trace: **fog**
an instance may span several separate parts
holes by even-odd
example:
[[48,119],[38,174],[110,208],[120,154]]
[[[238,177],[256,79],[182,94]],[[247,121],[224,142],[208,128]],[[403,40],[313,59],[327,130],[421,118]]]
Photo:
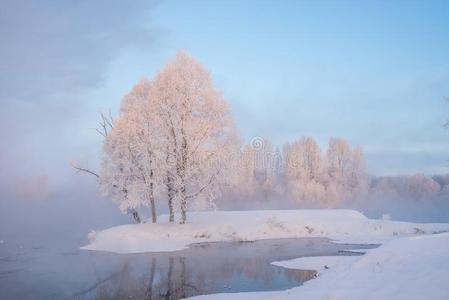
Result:
[[[52,243],[77,247],[87,242],[87,232],[133,221],[127,215],[123,215],[111,199],[100,195],[96,178],[77,172],[69,164],[73,160],[98,172],[103,139],[95,132],[99,111],[110,108],[116,116],[121,98],[143,74],[151,77],[178,48],[188,48],[203,61],[216,77],[218,85],[228,99],[243,139],[267,134],[279,146],[303,135],[315,137],[319,145],[325,145],[329,137],[339,135],[365,150],[367,187],[364,191],[325,205],[307,198],[301,199],[290,196],[291,186],[278,177],[279,189],[256,182],[249,194],[227,194],[216,201],[218,209],[356,208],[371,217],[424,222],[449,221],[448,180],[435,180],[439,187],[434,190],[418,183],[414,189],[403,191],[410,186],[404,174],[424,173],[427,177],[447,171],[449,154],[448,135],[441,125],[445,118],[443,97],[448,90],[447,82],[448,74],[441,61],[447,57],[447,43],[438,38],[438,54],[423,48],[424,58],[418,58],[414,52],[399,51],[410,48],[407,42],[396,39],[398,31],[387,38],[398,42],[393,49],[385,49],[377,56],[359,44],[360,33],[349,31],[353,23],[342,24],[339,33],[309,26],[283,26],[272,28],[265,23],[264,32],[247,24],[245,19],[238,13],[237,29],[226,22],[233,13],[232,9],[215,10],[196,3],[195,8],[200,16],[209,15],[211,9],[218,21],[210,20],[210,30],[195,18],[174,13],[173,5],[149,1],[134,1],[124,9],[122,1],[71,2],[37,1],[3,1],[0,16],[2,46],[0,50],[1,71],[0,76],[0,146],[0,239],[6,245],[38,245]],[[414,35],[412,41],[419,41],[443,21],[437,18]],[[338,43],[325,53],[316,49],[328,49],[330,40],[342,38],[341,32],[348,32],[349,49]],[[266,48],[266,39],[281,36],[288,42]],[[286,20],[301,19],[288,15],[289,5],[275,11]],[[285,48],[299,35],[298,55]],[[393,183],[377,188],[382,175],[390,175]],[[359,63],[366,54],[381,67]],[[400,74],[390,68],[392,60],[404,66]],[[284,28],[297,28],[311,33],[299,31],[283,37]],[[165,203],[158,202],[158,213],[168,212]],[[347,54],[352,48],[356,59],[350,63]],[[303,43],[312,36],[324,38],[310,43]],[[142,208],[140,213],[147,218],[150,210]],[[199,33],[207,42],[198,43]],[[259,50],[248,47],[252,41]],[[391,77],[406,79],[390,82]],[[441,29],[441,37],[447,37],[446,32]],[[386,25],[395,18],[389,16]],[[399,18],[401,25],[409,23]],[[394,53],[387,57],[383,51]],[[424,71],[412,73],[410,69]]]
[[[286,195],[279,195],[277,191],[268,191],[262,189],[250,196],[243,197],[238,197],[231,195],[218,200],[218,207],[227,210],[246,210],[269,209],[296,209],[300,208],[311,209],[333,208],[342,209],[355,209],[361,212],[369,218],[425,223],[440,222],[444,223],[449,222],[449,195],[448,190],[447,176],[438,176],[446,179],[436,191],[426,191],[419,188],[412,191],[403,191],[409,187],[399,185],[391,190],[385,190],[376,186],[378,181],[384,179],[381,177],[372,177],[370,182],[371,186],[362,194],[348,199],[344,199],[330,207],[322,203],[309,199],[305,199],[298,201]],[[395,177],[389,177],[389,179],[406,182],[410,178],[405,176],[399,176]],[[402,191],[394,190],[395,188],[402,189]],[[418,197],[417,193],[422,193]]]
[[86,179],[73,177],[73,185],[50,191],[44,196],[19,196],[16,191],[7,190],[3,186],[2,199],[0,206],[0,235],[3,242],[3,246],[10,250],[22,247],[29,248],[42,248],[72,249],[85,243],[87,234],[91,229],[104,228],[117,224],[128,222],[109,201],[101,197],[96,191],[96,185]]
[[0,239],[6,244],[12,241],[18,244],[28,241],[37,244],[72,238],[78,245],[84,241],[86,232],[93,228],[109,226],[124,221],[122,216],[114,209],[109,201],[102,199],[96,191],[96,181],[76,175],[68,163],[75,158],[96,163],[101,145],[92,128],[96,126],[98,111],[104,106],[95,98],[94,91],[103,85],[110,63],[125,51],[134,48],[153,49],[157,31],[140,25],[135,21],[150,12],[155,3],[147,1],[135,1],[124,10],[120,1],[75,2],[33,1],[3,1],[0,16],[0,34],[2,41],[0,52],[0,102],[1,106],[0,149]]

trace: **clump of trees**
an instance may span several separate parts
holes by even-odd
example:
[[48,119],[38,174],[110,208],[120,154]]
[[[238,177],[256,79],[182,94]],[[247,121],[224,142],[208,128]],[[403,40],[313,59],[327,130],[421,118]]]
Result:
[[315,140],[310,137],[303,137],[290,143],[284,144],[281,149],[275,148],[268,139],[256,138],[256,145],[253,140],[250,144],[242,146],[238,171],[239,177],[236,188],[227,198],[249,201],[254,198],[259,203],[267,200],[276,199],[277,204],[282,201],[286,203],[290,201],[290,207],[296,207],[297,205],[315,207],[336,207],[343,201],[362,197],[368,184],[362,149],[355,147],[351,147],[346,140],[337,138],[330,138],[327,151],[323,152]]
[[101,169],[98,175],[101,191],[115,201],[123,212],[131,214],[136,222],[142,221],[137,211],[143,207],[150,208],[152,223],[157,221],[157,202],[166,202],[169,213],[169,221],[174,222],[176,212],[180,212],[180,223],[186,223],[188,206],[214,206],[214,199],[220,195],[222,187],[226,186],[231,158],[236,137],[235,128],[228,106],[221,93],[214,87],[211,76],[199,62],[184,52],[179,52],[176,57],[165,66],[153,80],[142,79],[123,99],[119,116],[116,120],[103,119],[101,134],[105,137],[103,147]]
[[[449,175],[429,176],[422,174],[398,176],[384,176],[378,177],[369,175],[366,169],[362,148],[351,146],[346,140],[339,138],[330,138],[326,149],[322,150],[316,141],[310,137],[303,137],[295,141],[285,144],[280,148],[273,148],[272,143],[267,139],[258,139],[256,147],[251,143],[242,147],[239,166],[236,170],[239,175],[236,188],[226,197],[218,199],[220,207],[245,209],[260,208],[270,209],[287,208],[350,208],[359,210],[373,217],[381,217],[384,213],[403,220],[425,221],[438,219],[444,221],[448,219],[449,197]],[[261,140],[265,146],[259,146]]]
[[151,80],[141,79],[123,99],[118,117],[114,119],[110,116],[101,115],[99,132],[104,138],[100,171],[96,172],[77,166],[73,167],[97,177],[101,192],[112,199],[123,213],[131,215],[136,224],[142,221],[139,212],[146,208],[150,213],[152,222],[157,222],[157,208],[165,205],[169,213],[169,221],[173,223],[178,212],[180,224],[186,222],[188,208],[214,208],[218,205],[223,208],[267,208],[263,202],[273,201],[271,208],[288,207],[346,207],[363,208],[366,202],[375,203],[377,199],[405,198],[424,199],[448,194],[449,186],[447,177],[429,178],[423,175],[404,177],[392,177],[374,178],[367,175],[362,148],[351,146],[345,139],[331,138],[324,152],[312,137],[303,137],[276,148],[267,138],[254,137],[249,144],[241,145],[228,105],[220,91],[215,88],[210,74],[196,59],[181,51]]
[[371,197],[375,197],[377,195],[387,196],[391,200],[396,201],[402,199],[406,199],[410,202],[417,202],[422,201],[431,202],[437,199],[442,198],[449,199],[449,175],[438,175],[430,177],[426,176],[423,174],[413,174],[415,175],[393,176],[385,176],[374,178],[372,179],[370,189],[372,193]]
[[119,116],[115,120],[110,116],[102,115],[99,132],[104,138],[100,171],[96,173],[79,167],[75,167],[98,177],[101,192],[116,202],[122,212],[131,215],[136,224],[141,222],[140,210],[149,209],[152,222],[157,222],[157,207],[164,203],[169,213],[169,221],[174,223],[176,212],[180,214],[180,223],[186,223],[188,208],[212,208],[226,199],[242,197],[247,200],[261,194],[264,198],[280,195],[293,199],[297,202],[306,201],[322,203],[327,207],[333,206],[339,199],[357,191],[363,181],[363,156],[360,149],[352,149],[346,141],[339,139],[330,139],[328,152],[323,154],[315,141],[309,137],[286,144],[280,151],[267,139],[256,137],[247,145],[241,145],[227,103],[220,92],[215,88],[210,74],[198,61],[184,52],[180,52],[151,80],[141,79],[122,100]]

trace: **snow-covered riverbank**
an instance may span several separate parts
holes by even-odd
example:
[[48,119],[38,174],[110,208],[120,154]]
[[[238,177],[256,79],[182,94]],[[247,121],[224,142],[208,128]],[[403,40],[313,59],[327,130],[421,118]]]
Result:
[[307,282],[302,286],[285,291],[206,295],[191,299],[294,299],[323,300],[379,300],[419,300],[423,299],[442,300],[448,299],[449,291],[449,234],[426,235],[411,237],[402,237],[388,241],[378,248],[369,250],[365,256],[313,257],[307,257],[281,262],[274,262],[275,265],[296,269],[310,269],[319,271],[319,277]]
[[318,278],[307,282],[302,286],[284,291],[218,294],[199,296],[198,299],[300,299],[340,300],[381,299],[403,300],[424,299],[446,299],[449,294],[449,233],[441,233],[449,230],[449,224],[423,224],[369,219],[354,210],[285,210],[283,211],[251,211],[201,212],[189,214],[189,223],[184,225],[167,223],[167,216],[160,216],[161,223],[116,226],[99,232],[92,232],[89,236],[90,244],[81,249],[129,253],[178,250],[187,247],[190,243],[220,241],[248,241],[262,239],[304,237],[327,237],[339,242],[372,243],[383,243],[379,248],[369,250],[365,256],[315,257],[304,257],[282,262],[273,262],[273,264],[287,268],[319,271]]
[[89,236],[90,243],[81,249],[107,251],[119,253],[131,253],[165,251],[173,251],[182,249],[193,243],[220,241],[249,241],[263,239],[303,237],[327,237],[342,242],[369,243],[379,243],[396,237],[429,234],[445,231],[449,231],[449,224],[423,224],[369,219],[357,211],[351,210],[269,210],[265,211],[230,211],[202,212],[190,213],[188,225],[173,224],[167,223],[167,216],[161,216],[159,224],[137,224],[117,226],[98,232],[92,232]]

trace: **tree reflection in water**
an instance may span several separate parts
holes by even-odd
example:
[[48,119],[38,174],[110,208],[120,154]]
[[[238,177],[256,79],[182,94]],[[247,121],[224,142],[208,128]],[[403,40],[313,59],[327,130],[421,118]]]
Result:
[[139,278],[132,271],[129,264],[125,264],[119,276],[111,278],[105,282],[101,282],[97,289],[96,299],[124,299],[126,298],[152,300],[165,299],[180,299],[195,295],[204,294],[200,289],[187,281],[186,272],[186,257],[180,257],[176,258],[172,257],[168,257],[168,268],[165,276],[161,272],[159,277],[156,276],[157,258],[153,257],[151,260],[151,265],[149,269],[149,273]]
[[117,256],[126,258],[120,270],[112,275],[106,276],[99,280],[90,288],[76,295],[90,299],[145,299],[149,300],[178,299],[204,294],[227,292],[262,291],[287,289],[301,284],[305,281],[312,278],[316,272],[287,269],[271,265],[271,261],[285,260],[303,256],[330,255],[339,255],[339,250],[353,248],[360,248],[360,245],[344,245],[332,244],[324,239],[286,239],[282,240],[267,240],[250,243],[208,243],[191,245],[188,249],[169,253],[157,253]]

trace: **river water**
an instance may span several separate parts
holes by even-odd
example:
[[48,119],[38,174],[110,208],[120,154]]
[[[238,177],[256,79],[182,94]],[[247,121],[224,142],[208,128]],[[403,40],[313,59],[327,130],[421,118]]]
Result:
[[369,245],[334,244],[324,238],[302,238],[298,239],[276,239],[242,243],[236,242],[221,242],[194,244],[186,249],[174,252],[138,254],[119,254],[79,250],[77,246],[60,248],[56,247],[26,247],[18,245],[0,247],[0,299],[178,299],[201,294],[280,290],[287,289],[300,285],[314,276],[314,271],[287,269],[271,265],[271,262],[307,256],[354,255],[343,250],[370,248]]

